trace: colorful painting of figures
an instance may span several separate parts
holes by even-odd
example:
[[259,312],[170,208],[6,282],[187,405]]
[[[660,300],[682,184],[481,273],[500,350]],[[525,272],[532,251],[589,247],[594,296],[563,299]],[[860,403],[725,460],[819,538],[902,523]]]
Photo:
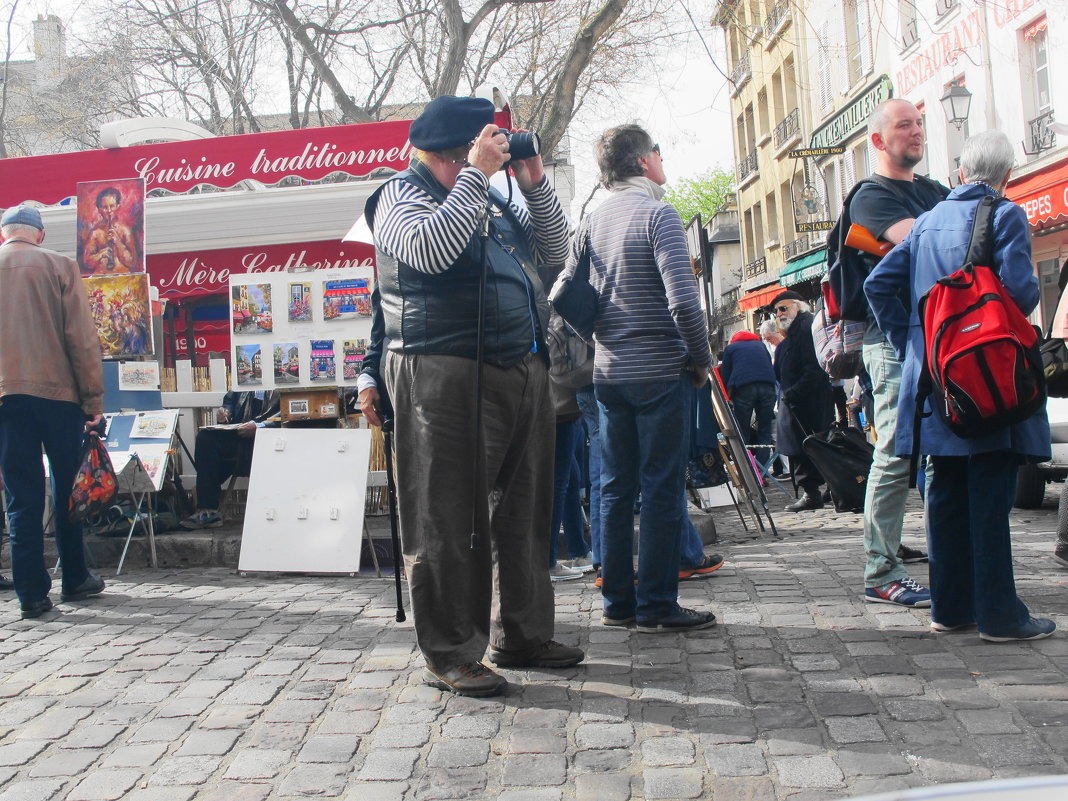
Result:
[[234,334],[254,334],[273,331],[273,326],[270,284],[253,284],[249,285],[236,285],[231,288],[231,304],[232,328]]
[[311,296],[311,283],[289,283],[289,298],[288,319],[292,322],[312,321]]
[[346,381],[355,381],[358,377],[363,365],[363,361],[366,355],[367,343],[367,339],[359,339],[355,340],[343,340],[343,379]]
[[262,353],[260,344],[242,344],[236,346],[236,368],[238,385],[258,385],[262,383]]
[[83,276],[145,273],[144,224],[145,182],[141,177],[119,180],[84,182],[77,184],[77,260]]
[[113,359],[153,354],[148,275],[142,274],[109,276],[91,277],[85,280],[91,312],[97,327],[103,357]]
[[334,382],[336,375],[336,368],[334,350],[334,340],[312,340],[310,358],[310,381],[315,382]]
[[299,351],[298,344],[294,342],[274,343],[273,350],[274,378],[276,384],[295,384],[299,382]]
[[323,288],[324,320],[339,320],[350,319],[361,316],[367,317],[371,316],[370,292],[368,279],[350,279],[348,280],[325,281]]

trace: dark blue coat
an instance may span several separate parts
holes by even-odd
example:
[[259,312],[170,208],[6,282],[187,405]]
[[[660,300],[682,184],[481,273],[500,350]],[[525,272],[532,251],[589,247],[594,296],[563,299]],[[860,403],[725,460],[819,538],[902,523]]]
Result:
[[752,383],[763,383],[774,384],[776,380],[770,356],[762,340],[758,339],[743,339],[726,346],[720,366],[720,374],[728,390]]
[[[904,363],[895,443],[898,456],[907,456],[912,448],[916,395],[924,349],[923,333],[917,311],[920,298],[941,278],[950,275],[963,265],[969,245],[972,224],[979,200],[994,191],[983,184],[963,184],[954,189],[947,199],[917,219],[906,239],[883,258],[865,281],[865,292],[879,326]],[[1012,451],[1040,461],[1051,457],[1050,431],[1045,407],[1024,422],[984,436],[966,439],[956,436],[936,411],[921,422],[920,453],[939,456],[957,456],[999,451]],[[1001,202],[995,207],[993,263],[1008,293],[1026,315],[1039,303],[1040,289],[1031,264],[1031,244],[1026,213],[1012,202]],[[912,307],[906,311],[898,293],[907,287]]]

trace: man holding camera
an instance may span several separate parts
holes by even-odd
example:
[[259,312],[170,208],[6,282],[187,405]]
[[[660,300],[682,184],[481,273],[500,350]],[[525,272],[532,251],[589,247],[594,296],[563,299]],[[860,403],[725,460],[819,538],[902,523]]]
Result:
[[[417,639],[426,661],[425,682],[463,695],[484,696],[502,692],[508,683],[480,661],[491,643],[490,660],[500,667],[570,667],[583,659],[583,651],[553,642],[554,598],[547,569],[549,517],[552,501],[554,411],[550,395],[545,338],[548,308],[545,290],[566,258],[568,226],[535,147],[512,160],[510,138],[494,124],[494,108],[489,100],[446,96],[433,100],[410,127],[409,139],[414,149],[412,165],[369,198],[364,214],[374,234],[381,306],[388,346],[381,370],[395,411],[395,460],[400,527]],[[521,213],[490,188],[489,181],[507,162],[527,203]],[[480,323],[484,323],[481,383],[476,369]],[[485,270],[485,299],[479,299],[480,271]],[[499,595],[494,602],[494,571]]]

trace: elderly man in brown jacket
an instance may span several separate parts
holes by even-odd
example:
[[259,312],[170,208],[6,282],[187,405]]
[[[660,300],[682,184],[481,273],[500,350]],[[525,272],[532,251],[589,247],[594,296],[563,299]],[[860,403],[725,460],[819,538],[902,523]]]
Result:
[[36,618],[52,609],[50,575],[45,566],[43,542],[44,490],[43,450],[49,461],[55,507],[56,542],[62,566],[62,601],[79,601],[102,592],[104,581],[87,570],[80,524],[70,524],[67,512],[74,476],[78,468],[83,433],[102,420],[103,384],[99,341],[89,310],[87,293],[75,261],[41,246],[45,229],[38,210],[25,205],[6,209],[0,223],[0,343],[0,467],[6,494],[14,581],[23,618]]

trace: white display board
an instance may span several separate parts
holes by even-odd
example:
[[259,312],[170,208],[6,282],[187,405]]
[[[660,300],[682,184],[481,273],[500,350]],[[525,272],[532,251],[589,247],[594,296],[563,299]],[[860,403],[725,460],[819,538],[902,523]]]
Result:
[[373,266],[313,270],[309,272],[278,272],[235,274],[229,276],[229,298],[233,377],[232,389],[241,390],[327,386],[355,386],[370,337],[371,321],[370,295],[374,282]]
[[256,432],[238,567],[239,571],[330,573],[355,573],[359,571],[367,478],[372,438],[369,429],[264,429]]

